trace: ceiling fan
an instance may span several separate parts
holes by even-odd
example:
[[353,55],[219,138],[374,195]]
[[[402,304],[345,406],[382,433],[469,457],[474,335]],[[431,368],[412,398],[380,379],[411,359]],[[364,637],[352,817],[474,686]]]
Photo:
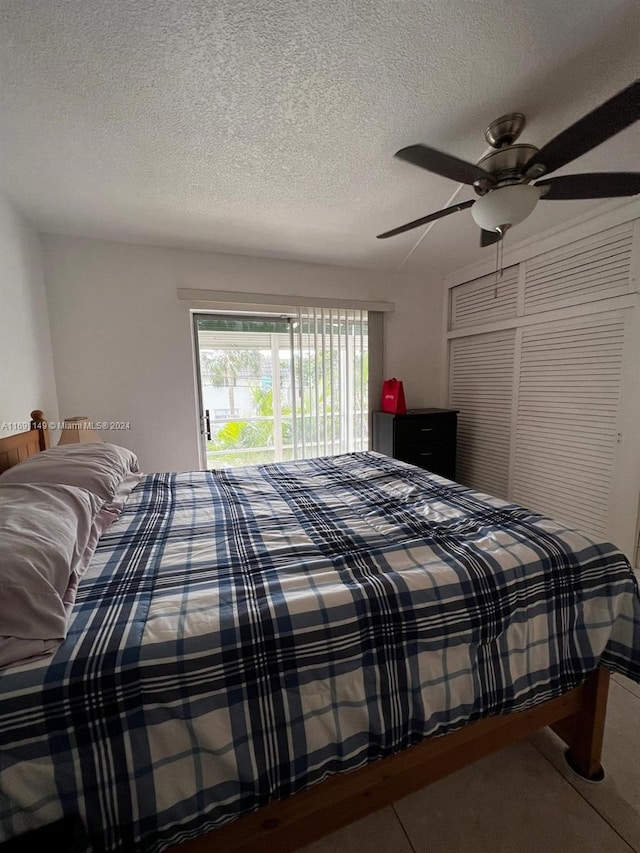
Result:
[[439,175],[474,187],[480,199],[461,202],[378,235],[379,240],[388,238],[468,208],[481,230],[481,246],[487,246],[499,241],[508,228],[524,220],[533,210],[539,200],[562,200],[623,197],[640,193],[640,172],[611,172],[579,174],[539,180],[542,176],[553,172],[615,135],[640,118],[640,79],[630,85],[555,137],[539,150],[531,144],[514,144],[525,126],[525,116],[520,113],[508,114],[492,122],[485,131],[485,139],[494,150],[473,164],[421,144],[406,147],[396,152],[395,157]]

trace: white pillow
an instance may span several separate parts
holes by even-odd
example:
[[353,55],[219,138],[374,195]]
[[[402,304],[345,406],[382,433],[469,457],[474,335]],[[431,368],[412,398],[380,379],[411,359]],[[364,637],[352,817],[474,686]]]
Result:
[[87,566],[100,534],[110,519],[100,512],[102,500],[85,490],[64,485],[18,484],[0,483],[0,667],[53,651],[65,636],[79,578]]
[[111,501],[125,479],[130,475],[139,471],[137,456],[128,449],[104,442],[89,442],[52,448],[34,455],[4,472],[0,477],[0,484],[11,483],[47,483],[67,485],[85,489],[107,502]]

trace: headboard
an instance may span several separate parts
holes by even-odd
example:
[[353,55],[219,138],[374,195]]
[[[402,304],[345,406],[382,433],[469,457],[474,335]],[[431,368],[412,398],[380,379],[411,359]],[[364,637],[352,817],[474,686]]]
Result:
[[33,455],[49,447],[49,439],[48,424],[41,410],[35,410],[31,412],[30,430],[14,434],[4,438],[0,438],[0,473]]

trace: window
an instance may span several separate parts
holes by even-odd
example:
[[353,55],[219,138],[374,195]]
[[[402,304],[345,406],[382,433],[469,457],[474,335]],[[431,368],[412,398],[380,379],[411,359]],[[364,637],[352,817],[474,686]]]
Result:
[[369,427],[369,319],[366,311],[318,309],[298,309],[295,316],[271,317],[195,315],[196,344],[202,408],[201,429],[205,446],[207,467],[224,467],[280,461],[368,449]]

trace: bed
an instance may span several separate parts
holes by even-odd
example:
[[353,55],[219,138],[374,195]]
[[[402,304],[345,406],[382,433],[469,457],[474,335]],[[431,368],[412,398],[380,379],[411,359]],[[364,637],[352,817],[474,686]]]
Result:
[[[568,743],[570,765],[586,778],[599,779],[609,670],[640,680],[640,604],[636,580],[625,558],[612,545],[597,542],[531,512],[378,454],[356,454],[228,471],[146,475],[132,491],[117,520],[102,535],[78,588],[67,636],[51,656],[0,669],[0,841],[68,816],[80,815],[96,850],[186,853],[291,851],[538,729],[550,725]],[[45,416],[36,410],[30,430],[0,441],[0,471],[48,447]]]

